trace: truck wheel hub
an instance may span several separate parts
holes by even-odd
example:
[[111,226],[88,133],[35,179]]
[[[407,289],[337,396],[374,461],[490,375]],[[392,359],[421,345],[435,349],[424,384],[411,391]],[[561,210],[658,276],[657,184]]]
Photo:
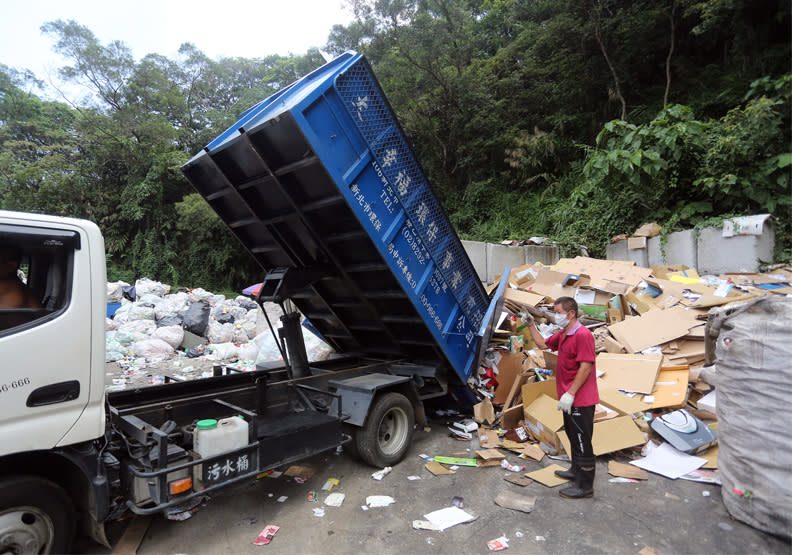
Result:
[[407,437],[409,424],[407,415],[401,408],[393,407],[384,414],[379,426],[378,441],[380,449],[386,454],[391,454],[399,450]]
[[17,555],[41,553],[50,551],[54,533],[54,529],[51,519],[39,509],[34,507],[16,507],[0,513],[0,553],[11,553]]

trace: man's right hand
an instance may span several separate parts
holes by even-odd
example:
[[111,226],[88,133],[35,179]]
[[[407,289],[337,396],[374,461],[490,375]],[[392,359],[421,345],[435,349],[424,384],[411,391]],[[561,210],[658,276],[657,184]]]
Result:
[[528,312],[524,311],[523,311],[519,313],[519,315],[520,319],[523,324],[527,325],[534,324],[535,326],[535,319],[533,315]]

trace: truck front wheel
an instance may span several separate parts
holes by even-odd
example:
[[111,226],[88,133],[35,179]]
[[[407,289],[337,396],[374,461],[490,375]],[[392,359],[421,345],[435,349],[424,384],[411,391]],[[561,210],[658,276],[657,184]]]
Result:
[[64,489],[51,481],[34,476],[13,476],[0,480],[0,553],[28,554],[51,553],[65,553],[69,551],[75,528],[74,508]]
[[361,458],[367,463],[376,467],[383,467],[392,465],[402,460],[408,449],[411,441],[414,425],[414,408],[408,399],[400,393],[390,392],[376,398],[370,409],[368,417],[363,427],[357,431],[355,439],[357,450]]

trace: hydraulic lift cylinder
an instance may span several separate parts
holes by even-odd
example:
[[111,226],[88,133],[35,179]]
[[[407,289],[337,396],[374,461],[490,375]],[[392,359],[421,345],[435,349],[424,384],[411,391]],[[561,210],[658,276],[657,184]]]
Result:
[[309,375],[308,360],[307,354],[301,328],[300,315],[297,311],[288,314],[284,314],[280,319],[282,323],[281,334],[286,344],[288,363],[291,369],[292,378],[301,378]]

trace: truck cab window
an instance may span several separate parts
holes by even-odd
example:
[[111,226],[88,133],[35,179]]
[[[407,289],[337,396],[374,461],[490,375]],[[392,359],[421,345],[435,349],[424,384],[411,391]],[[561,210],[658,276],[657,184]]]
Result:
[[15,233],[8,233],[10,226],[4,226],[0,231],[0,336],[15,333],[50,320],[55,317],[68,306],[71,287],[71,276],[74,246],[74,241],[54,239],[41,230],[25,233],[26,228],[21,228]]

